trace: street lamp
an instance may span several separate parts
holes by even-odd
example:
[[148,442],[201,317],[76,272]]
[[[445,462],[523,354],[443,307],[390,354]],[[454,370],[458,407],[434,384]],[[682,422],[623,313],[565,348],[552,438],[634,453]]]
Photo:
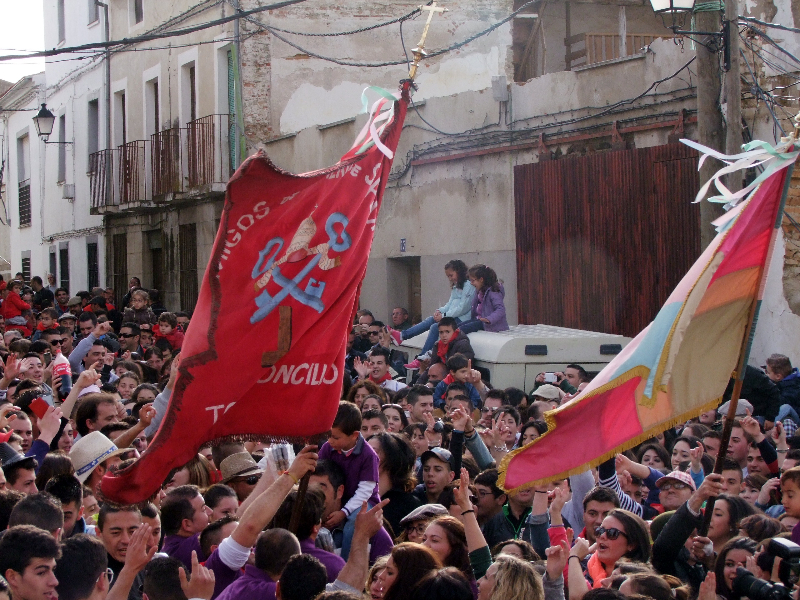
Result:
[[48,139],[52,132],[55,120],[55,115],[47,108],[45,103],[42,103],[39,111],[33,119],[36,127],[37,133],[40,138],[46,144],[54,144],[71,145],[72,142],[65,141],[49,142]]
[[55,117],[52,112],[47,109],[46,104],[42,102],[41,107],[38,113],[33,119],[35,124],[38,136],[46,143],[48,138],[52,132],[55,120]]
[[721,31],[715,32],[693,31],[682,30],[686,17],[694,8],[695,0],[650,0],[654,12],[660,16],[665,27],[672,30],[675,35],[688,36],[707,36],[711,39],[704,41],[692,38],[695,42],[703,46],[712,53],[723,52],[723,70],[727,72],[730,68],[730,46],[729,42],[731,26],[731,21],[723,19]]

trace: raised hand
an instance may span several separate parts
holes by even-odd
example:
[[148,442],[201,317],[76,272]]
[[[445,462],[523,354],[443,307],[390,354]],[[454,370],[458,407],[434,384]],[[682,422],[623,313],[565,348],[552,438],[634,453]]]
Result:
[[18,407],[11,405],[4,405],[0,410],[0,429],[7,428],[17,417],[16,413],[9,416],[9,414],[18,410]]
[[158,550],[157,546],[154,546],[148,551],[146,544],[152,531],[151,525],[144,523],[131,535],[129,544],[126,551],[125,562],[125,567],[134,571],[134,573],[139,573],[149,562]]
[[313,471],[316,467],[318,458],[317,447],[309,445],[304,447],[294,460],[288,469],[289,473],[299,480],[308,473]]
[[353,536],[362,535],[367,539],[371,539],[374,535],[378,533],[383,525],[383,509],[391,500],[385,499],[367,511],[367,502],[362,503],[362,507],[355,519],[355,528]]
[[596,544],[590,546],[587,540],[579,537],[575,540],[575,544],[573,546],[571,550],[570,555],[578,557],[581,561],[590,553],[594,551]]
[[365,379],[369,374],[371,370],[370,364],[368,362],[364,362],[360,357],[356,356],[354,359],[354,368],[358,374],[360,379]]
[[470,479],[468,471],[462,467],[460,474],[460,482],[459,486],[453,489],[454,500],[461,510],[463,512],[467,510],[471,510],[473,508],[470,499],[470,492],[469,487]]
[[179,567],[179,576],[182,589],[186,597],[190,599],[194,599],[199,598],[205,600],[210,600],[214,591],[215,577],[213,571],[199,564],[196,551],[192,551],[192,563],[191,578],[188,582],[184,567]]
[[764,435],[761,430],[761,426],[757,420],[751,416],[748,409],[747,414],[748,415],[741,419],[742,429],[752,437],[753,437],[757,444],[764,439]]
[[716,587],[716,579],[715,572],[711,569],[708,573],[704,581],[700,584],[698,596],[697,600],[717,600]]
[[3,378],[9,382],[18,377],[21,362],[14,353],[10,353],[6,359]]
[[568,560],[570,549],[569,545],[567,541],[562,540],[558,546],[551,546],[545,550],[547,560],[546,563],[546,570],[549,581],[557,581],[562,575]]
[[151,403],[145,405],[140,409],[139,414],[139,422],[145,429],[150,426],[152,422],[156,415],[156,410]]
[[57,434],[60,428],[60,421],[63,415],[63,414],[60,408],[51,406],[47,410],[45,414],[38,422],[40,432],[39,439],[49,444],[50,444]]
[[111,328],[111,323],[107,321],[106,322],[98,323],[93,330],[92,333],[95,337],[95,338],[99,338],[106,334],[110,332]]
[[460,431],[465,431],[469,421],[470,415],[460,406],[451,411],[450,416],[454,429]]

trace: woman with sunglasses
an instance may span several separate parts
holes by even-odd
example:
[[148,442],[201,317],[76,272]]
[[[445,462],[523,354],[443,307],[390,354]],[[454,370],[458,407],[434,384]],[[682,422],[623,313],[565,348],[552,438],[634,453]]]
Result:
[[[582,590],[596,589],[602,587],[602,580],[610,577],[616,566],[617,562],[624,558],[634,562],[649,563],[651,556],[650,537],[647,525],[642,519],[629,511],[614,508],[595,530],[595,552],[589,555],[589,542],[583,538],[577,539],[569,554],[568,565],[570,596],[571,600],[583,597]],[[583,561],[588,558],[584,569]]]

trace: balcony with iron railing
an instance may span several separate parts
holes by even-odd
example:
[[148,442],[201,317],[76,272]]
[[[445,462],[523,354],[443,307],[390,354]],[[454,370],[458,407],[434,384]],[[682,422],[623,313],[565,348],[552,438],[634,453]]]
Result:
[[19,219],[18,228],[27,227],[31,226],[31,194],[30,179],[25,179],[27,180],[20,181],[18,187],[18,195]]
[[90,155],[90,171],[92,210],[99,213],[121,210],[133,210],[175,200],[222,193],[233,170],[233,136],[231,132],[229,115],[213,114],[191,121],[184,128],[172,128],[152,134],[149,140],[132,141],[112,150],[104,150]]

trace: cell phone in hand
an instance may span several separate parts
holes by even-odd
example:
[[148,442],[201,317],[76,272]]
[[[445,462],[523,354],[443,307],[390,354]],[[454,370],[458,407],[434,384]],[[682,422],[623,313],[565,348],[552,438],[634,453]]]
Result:
[[43,354],[45,366],[49,366],[52,360],[52,356],[51,352],[48,351]]
[[544,382],[552,384],[552,383],[556,383],[557,379],[555,373],[556,372],[545,372],[544,375]]
[[32,412],[36,415],[38,419],[42,419],[46,413],[49,407],[48,403],[40,397],[38,397],[31,401],[30,406]]

